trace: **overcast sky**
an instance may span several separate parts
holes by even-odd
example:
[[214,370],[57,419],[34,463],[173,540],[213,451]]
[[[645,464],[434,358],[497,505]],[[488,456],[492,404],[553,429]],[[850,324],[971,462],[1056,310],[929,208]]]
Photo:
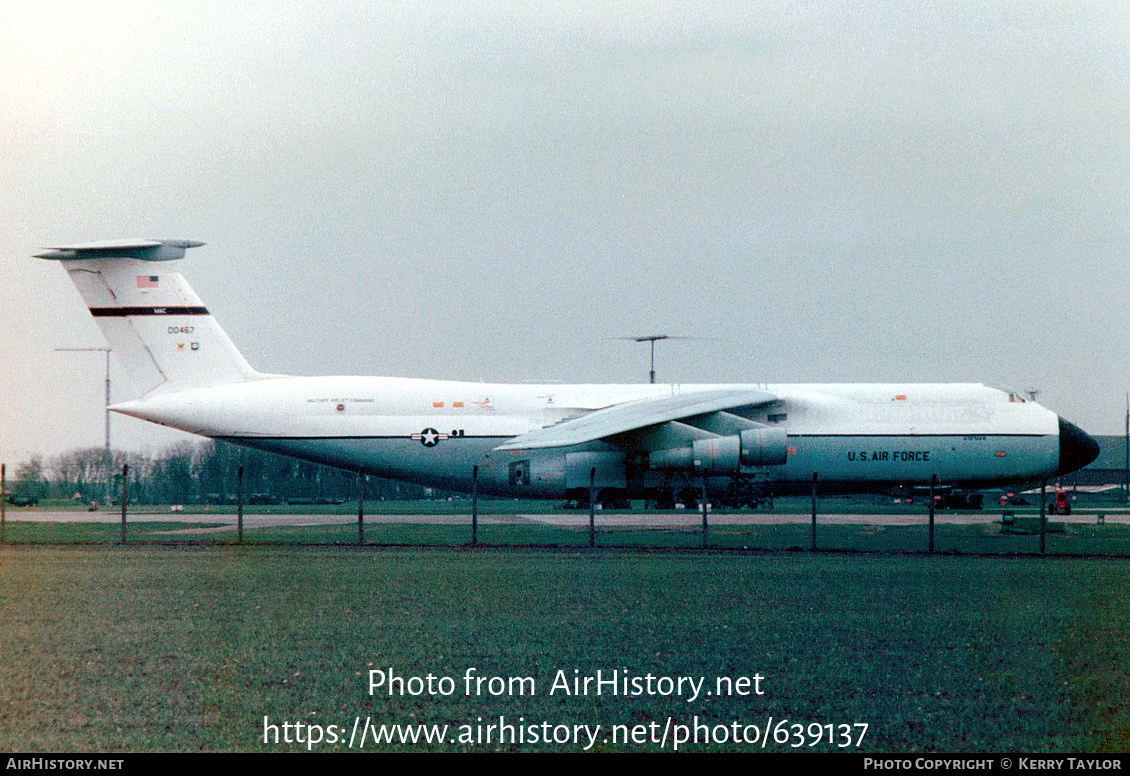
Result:
[[[663,332],[713,340],[660,343],[657,368],[661,382],[981,381],[1041,391],[1039,400],[1093,433],[1121,433],[1130,373],[1127,193],[1130,189],[1130,11],[1112,2],[762,3],[591,3],[63,2],[6,0],[0,7],[0,461],[102,443],[103,356],[54,352],[55,348],[105,344],[59,263],[30,258],[40,246],[123,236],[205,240],[179,267],[254,367],[268,372],[367,374],[501,381],[625,382],[647,380],[646,347],[609,338]],[[113,421],[118,446],[156,449],[182,436],[122,417]]]

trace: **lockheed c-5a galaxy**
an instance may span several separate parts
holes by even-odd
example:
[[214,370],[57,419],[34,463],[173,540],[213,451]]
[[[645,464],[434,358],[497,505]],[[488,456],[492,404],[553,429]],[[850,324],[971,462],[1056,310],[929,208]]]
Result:
[[556,499],[598,491],[601,502],[647,497],[665,503],[686,487],[721,488],[754,476],[781,490],[805,486],[818,476],[822,487],[855,490],[932,483],[959,488],[1039,481],[1080,468],[1096,457],[1099,445],[1084,431],[1022,395],[977,384],[505,384],[362,376],[303,377],[262,374],[249,365],[170,260],[183,259],[186,250],[203,243],[183,240],[123,240],[59,246],[37,256],[61,261],[139,393],[139,398],[114,404],[111,410],[196,434],[338,467],[448,489],[483,493]]

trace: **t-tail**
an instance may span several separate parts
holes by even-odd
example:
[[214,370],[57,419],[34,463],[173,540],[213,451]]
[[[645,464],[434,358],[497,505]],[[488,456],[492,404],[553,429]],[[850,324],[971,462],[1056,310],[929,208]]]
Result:
[[204,243],[185,240],[117,240],[54,247],[36,256],[61,261],[100,327],[108,343],[140,396],[251,380],[265,377],[252,369],[186,281],[165,262],[183,258],[186,250]]

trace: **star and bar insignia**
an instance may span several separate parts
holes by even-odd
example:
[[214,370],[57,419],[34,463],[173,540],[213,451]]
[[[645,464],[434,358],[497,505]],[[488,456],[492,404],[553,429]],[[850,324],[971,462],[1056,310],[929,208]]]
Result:
[[445,440],[449,438],[449,434],[444,434],[439,432],[433,428],[425,428],[422,432],[412,435],[411,439],[420,441],[423,446],[428,447],[433,447],[437,445],[439,440]]

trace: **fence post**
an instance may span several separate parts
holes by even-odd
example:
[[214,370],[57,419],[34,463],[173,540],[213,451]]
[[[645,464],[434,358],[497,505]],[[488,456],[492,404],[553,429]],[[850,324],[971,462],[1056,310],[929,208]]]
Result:
[[1040,554],[1046,554],[1046,493],[1047,479],[1043,478],[1041,485],[1040,508],[1040,522],[1039,545],[1039,550]]
[[364,545],[364,492],[365,472],[363,466],[358,473],[358,545]]
[[472,546],[477,546],[478,509],[477,506],[477,479],[479,467],[474,465],[472,475],[472,540],[471,542]]
[[590,539],[589,544],[590,548],[595,546],[595,467],[590,467],[590,474],[589,496],[590,508],[590,520],[589,524],[590,532]]
[[811,550],[815,551],[817,548],[817,493],[818,473],[814,472],[812,477],[811,496],[812,503],[811,508]]
[[244,465],[239,465],[237,472],[237,529],[238,541],[242,543],[243,537],[243,489],[244,469]]
[[123,464],[122,471],[121,500],[121,518],[120,543],[124,545],[126,542],[127,496],[128,464]]
[[0,464],[0,544],[4,543],[5,539],[6,507],[6,464]]
[[706,485],[706,474],[704,469],[701,479],[701,495],[702,517],[702,535],[703,547],[705,550],[708,546],[708,503]]
[[931,476],[929,499],[929,531],[928,550],[930,554],[934,554],[935,542],[934,544],[935,528],[935,489],[937,481],[937,474]]

